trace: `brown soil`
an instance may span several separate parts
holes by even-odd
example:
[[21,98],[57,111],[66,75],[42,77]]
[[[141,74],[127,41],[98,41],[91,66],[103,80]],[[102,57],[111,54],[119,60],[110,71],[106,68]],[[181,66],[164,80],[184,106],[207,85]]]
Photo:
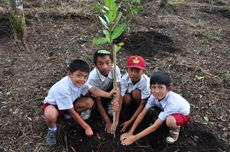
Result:
[[[202,0],[188,1],[182,4],[173,4],[159,3],[149,0],[143,0],[144,8],[140,15],[135,19],[121,39],[125,44],[124,50],[118,54],[118,64],[124,73],[125,63],[129,55],[134,54],[142,55],[147,60],[147,74],[151,75],[153,69],[160,68],[170,72],[174,81],[174,91],[184,96],[191,103],[191,114],[193,118],[189,126],[183,128],[178,142],[173,145],[167,145],[164,140],[168,130],[164,126],[157,132],[128,147],[120,146],[118,132],[116,138],[104,132],[103,124],[97,112],[93,113],[89,122],[94,130],[94,136],[90,138],[85,137],[84,133],[80,127],[73,128],[62,121],[59,127],[58,145],[53,147],[46,146],[44,142],[47,129],[42,116],[42,112],[39,107],[49,88],[57,81],[64,76],[66,67],[72,59],[79,58],[86,60],[93,66],[92,56],[95,50],[101,47],[92,44],[92,38],[99,35],[100,24],[88,0],[79,2],[73,1],[47,1],[25,0],[24,4],[29,35],[27,44],[30,52],[26,51],[22,45],[13,39],[12,32],[8,19],[9,15],[9,10],[5,1],[0,3],[0,112],[0,151],[74,151],[82,152],[95,151],[105,152],[110,151],[154,151],[179,151],[206,152],[229,151],[230,139],[230,101],[230,20],[230,7],[226,0],[216,0],[210,1]],[[142,129],[147,124],[143,124],[138,130]],[[205,78],[200,80],[201,76]]]

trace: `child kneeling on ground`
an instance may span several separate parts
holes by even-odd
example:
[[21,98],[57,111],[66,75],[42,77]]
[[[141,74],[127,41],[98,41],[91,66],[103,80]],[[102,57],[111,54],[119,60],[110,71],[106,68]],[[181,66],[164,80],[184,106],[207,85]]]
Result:
[[[170,144],[172,144],[178,140],[179,133],[180,131],[180,127],[187,124],[191,117],[190,115],[189,117],[190,110],[190,106],[188,102],[181,96],[178,94],[171,91],[171,80],[169,74],[163,71],[159,70],[159,71],[154,72],[150,79],[150,86],[152,95],[149,98],[145,107],[142,111],[138,116],[134,123],[129,131],[129,132],[122,134],[120,138],[122,144],[125,145],[129,145],[141,138],[155,131],[164,123],[170,128],[170,131],[168,137],[166,138],[166,142]],[[141,122],[147,113],[149,109],[153,107],[153,106],[157,106],[163,110],[158,116],[158,118],[153,124],[142,131],[141,132],[134,135],[135,130]]]
[[48,127],[48,133],[46,137],[46,142],[48,145],[52,145],[56,144],[56,140],[57,128],[56,122],[58,117],[70,116],[81,126],[85,129],[85,133],[88,137],[93,135],[93,131],[89,125],[84,120],[89,118],[89,113],[87,117],[88,109],[92,108],[94,104],[92,98],[84,96],[88,93],[88,87],[85,83],[88,77],[90,71],[90,67],[85,61],[77,59],[71,62],[68,68],[68,75],[63,78],[52,86],[49,91],[47,96],[43,102],[42,108],[44,111],[44,118],[46,123]]
[[125,132],[133,123],[145,106],[147,100],[150,95],[150,81],[149,77],[145,74],[145,62],[144,58],[140,56],[135,55],[129,57],[127,63],[126,69],[127,73],[121,78],[120,86],[121,84],[121,90],[119,102],[120,106],[119,111],[118,109],[117,123],[119,122],[119,118],[121,114],[121,117],[122,121],[124,121],[121,125],[121,132]]
[[[112,122],[111,118],[113,115],[113,104],[115,104],[119,102],[119,89],[121,76],[119,67],[116,64],[116,69],[115,73],[116,77],[116,82],[118,87],[113,89],[114,69],[113,64],[113,60],[111,52],[110,51],[101,49],[103,50],[97,50],[94,54],[94,58],[93,56],[95,67],[90,73],[87,81],[87,85],[88,85],[92,93],[92,97],[95,99],[98,110],[105,124],[105,131],[108,133],[113,133]],[[114,97],[113,101],[112,102],[112,97]],[[101,95],[98,94],[100,91]]]

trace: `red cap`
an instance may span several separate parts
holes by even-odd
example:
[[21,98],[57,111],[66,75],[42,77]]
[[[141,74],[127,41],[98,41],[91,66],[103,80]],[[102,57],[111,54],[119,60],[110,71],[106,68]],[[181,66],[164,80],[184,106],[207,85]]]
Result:
[[143,57],[139,56],[131,56],[128,58],[127,67],[128,68],[132,68],[145,69],[145,61]]

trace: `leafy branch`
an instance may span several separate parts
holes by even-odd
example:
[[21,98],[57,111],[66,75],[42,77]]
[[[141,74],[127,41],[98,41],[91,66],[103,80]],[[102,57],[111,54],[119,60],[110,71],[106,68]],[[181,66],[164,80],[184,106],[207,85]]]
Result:
[[[110,49],[108,50],[111,50],[113,55],[113,85],[114,88],[117,88],[116,81],[116,53],[121,50],[121,49],[124,44],[123,42],[117,43],[113,42],[119,37],[120,37],[127,27],[127,24],[130,23],[134,16],[136,16],[140,9],[140,8],[135,6],[137,6],[141,5],[140,0],[122,0],[121,2],[117,2],[114,0],[101,0],[103,1],[94,3],[94,7],[99,14],[100,14],[99,19],[101,23],[103,28],[102,29],[103,36],[96,38],[93,39],[93,43],[100,45],[107,44],[109,44]],[[114,112],[113,119],[113,127],[112,129],[115,134],[116,127],[115,123],[116,117],[115,119],[116,114]],[[122,14],[125,13],[125,15]]]

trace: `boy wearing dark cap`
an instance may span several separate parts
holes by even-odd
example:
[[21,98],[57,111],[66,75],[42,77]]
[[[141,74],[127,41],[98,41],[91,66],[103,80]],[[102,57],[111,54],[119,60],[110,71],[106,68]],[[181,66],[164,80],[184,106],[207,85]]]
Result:
[[[150,79],[151,95],[147,102],[146,106],[138,116],[134,123],[129,131],[129,132],[122,134],[120,139],[122,144],[125,145],[129,145],[143,137],[146,136],[155,131],[164,123],[170,128],[170,131],[168,137],[166,138],[166,142],[170,144],[172,144],[178,140],[179,133],[180,131],[180,127],[186,125],[190,119],[191,117],[190,115],[189,117],[190,110],[190,106],[189,104],[183,97],[176,93],[171,91],[171,79],[168,73],[160,70],[155,72],[154,72]],[[162,109],[162,110],[158,116],[158,119],[151,125],[142,131],[134,135],[135,130],[144,118],[150,108],[154,107],[155,106],[156,106]]]
[[[121,90],[119,104],[120,106],[118,111],[118,115],[119,117],[121,112],[121,116],[127,115],[131,112],[131,117],[127,118],[129,119],[125,121],[121,124],[121,132],[124,132],[128,127],[132,125],[132,124],[144,107],[146,103],[147,99],[150,95],[150,87],[149,78],[148,76],[144,74],[145,70],[145,61],[142,56],[138,56],[134,55],[136,56],[129,56],[128,60],[126,68],[127,68],[127,72],[121,79],[120,86],[121,84]],[[116,122],[118,123],[119,122],[119,118],[118,116]]]

